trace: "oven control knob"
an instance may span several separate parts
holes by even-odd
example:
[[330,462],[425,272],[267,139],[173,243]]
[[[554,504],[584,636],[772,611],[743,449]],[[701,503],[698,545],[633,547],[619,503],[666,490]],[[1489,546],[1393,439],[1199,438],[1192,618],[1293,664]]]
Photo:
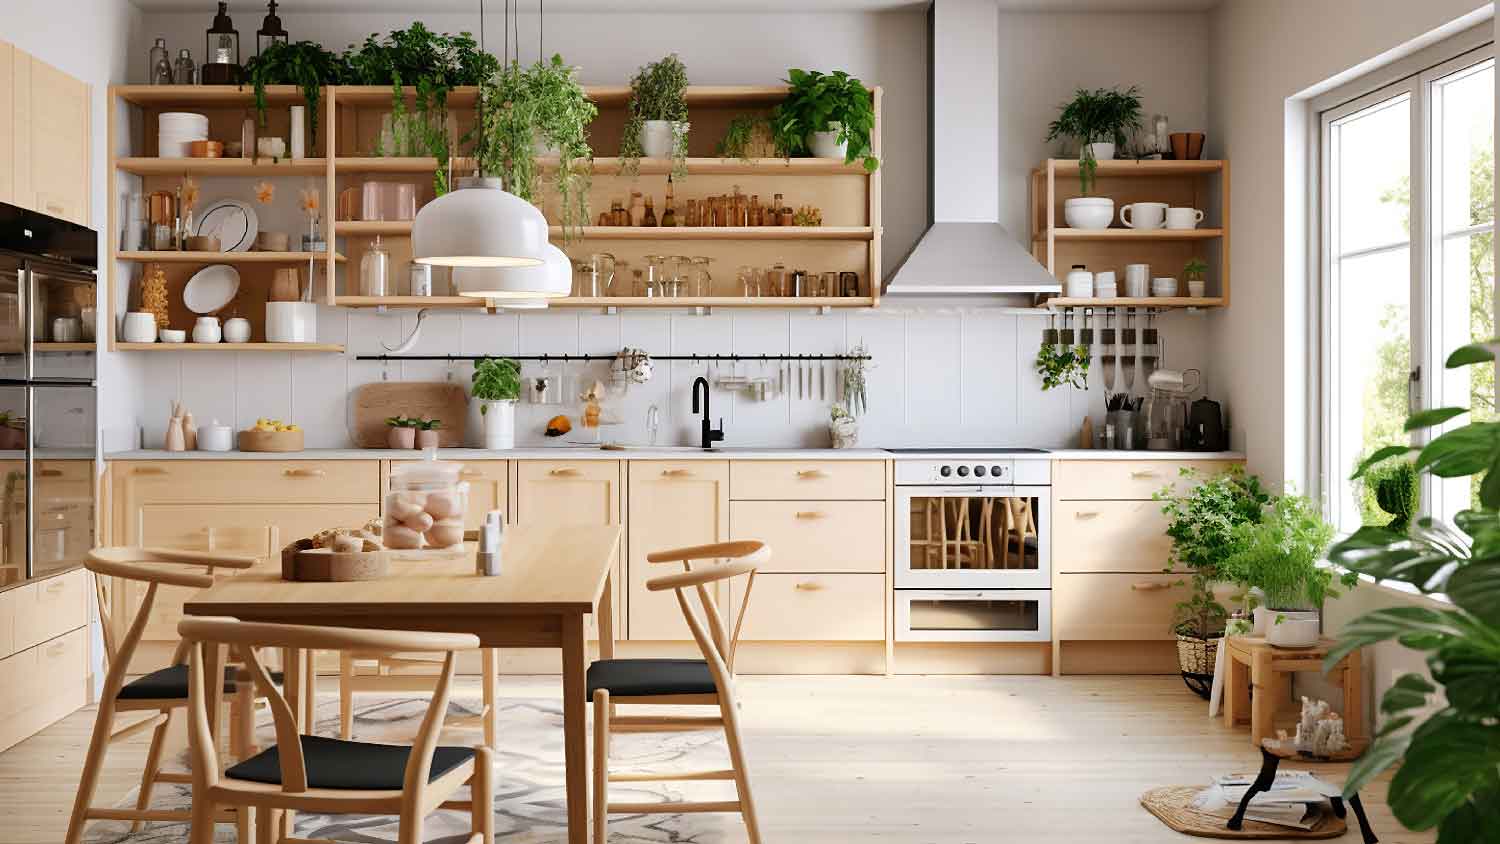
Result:
[[948,477],[952,474],[952,470],[950,466],[943,465],[939,470],[940,476],[944,477]]
[[976,477],[984,477],[986,473],[986,468],[982,465],[976,465],[973,470]]
[[990,472],[992,477],[998,478],[1002,476],[1003,472],[1001,466],[998,465],[990,467]]
[[957,469],[957,472],[960,477],[967,477],[969,474],[969,467],[960,465]]

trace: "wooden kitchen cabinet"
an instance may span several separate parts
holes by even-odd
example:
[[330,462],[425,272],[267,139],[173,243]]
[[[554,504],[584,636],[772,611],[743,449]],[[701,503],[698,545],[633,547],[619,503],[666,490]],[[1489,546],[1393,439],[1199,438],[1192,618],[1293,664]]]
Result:
[[772,546],[772,558],[759,570],[765,572],[856,572],[881,573],[885,571],[886,525],[886,504],[882,501],[737,501],[731,503],[731,538],[738,540],[760,540]]
[[817,461],[813,460],[781,461],[746,460],[733,462],[731,492],[734,500],[880,500],[885,498],[885,475],[887,463],[883,461]]
[[8,82],[6,94],[0,95],[0,114],[10,136],[0,143],[0,166],[7,166],[7,177],[0,177],[0,197],[19,206],[84,225],[89,223],[90,86],[9,44],[0,50],[0,85]]
[[1122,641],[1136,642],[1174,640],[1171,623],[1173,605],[1187,597],[1188,589],[1181,576],[1173,574],[1067,573],[1054,576],[1053,635],[1065,640]]
[[[628,637],[632,640],[692,640],[692,635],[685,621],[675,591],[650,592],[645,585],[650,579],[680,571],[677,566],[647,562],[649,552],[726,541],[730,535],[729,481],[731,465],[726,461],[631,461],[629,465],[628,572],[629,616]],[[709,588],[721,608],[727,605],[727,585],[720,583]]]
[[[885,577],[880,574],[826,574],[758,573],[748,593],[749,607],[745,613],[741,637],[743,641],[879,641],[885,638],[885,619],[884,604],[887,594]],[[733,606],[736,618],[746,598],[746,581],[739,579],[734,582]]]
[[14,118],[15,112],[15,92],[16,78],[14,64],[17,51],[8,43],[0,41],[0,117],[6,118],[4,124],[0,126],[0,202],[18,205],[15,195],[15,152],[17,128]]
[[1200,479],[1219,474],[1236,463],[1228,461],[1111,460],[1081,460],[1077,461],[1060,461],[1054,465],[1053,495],[1061,500],[1151,500],[1153,495],[1169,485],[1177,492],[1190,487],[1195,483],[1182,475],[1181,469],[1192,469]]
[[[553,526],[584,525],[620,525],[623,517],[623,464],[616,461],[577,460],[543,461],[516,461],[514,492],[512,499],[511,521],[518,524]],[[622,629],[623,588],[622,567],[617,553],[612,576],[615,637],[619,638]],[[586,635],[597,638],[596,615],[588,614],[586,624]]]
[[1159,572],[1167,567],[1172,542],[1165,532],[1169,521],[1162,512],[1162,503],[1154,500],[1134,501],[1103,500],[1099,501],[1060,501],[1053,514],[1052,552],[1055,572]]
[[88,665],[87,607],[90,582],[86,571],[75,569],[55,576],[38,578],[0,592],[0,751],[8,748],[87,704]]

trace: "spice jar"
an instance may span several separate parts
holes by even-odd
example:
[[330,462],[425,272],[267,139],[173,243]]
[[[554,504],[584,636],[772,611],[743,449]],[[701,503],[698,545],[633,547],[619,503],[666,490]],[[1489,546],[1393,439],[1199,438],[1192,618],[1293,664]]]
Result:
[[389,274],[390,254],[383,246],[378,235],[374,242],[361,258],[360,273],[360,288],[362,296],[382,297],[387,295]]
[[684,226],[695,227],[700,225],[699,210],[697,200],[693,199],[687,199],[686,204],[685,219]]
[[390,488],[385,498],[382,540],[387,549],[399,550],[444,549],[462,546],[465,514],[467,510],[469,485],[458,480],[464,464],[447,461],[437,461],[430,456],[424,461],[397,465],[391,469]]
[[783,195],[780,193],[775,193],[773,203],[767,210],[765,224],[771,226],[790,224],[781,222],[780,214],[781,210],[784,206]]

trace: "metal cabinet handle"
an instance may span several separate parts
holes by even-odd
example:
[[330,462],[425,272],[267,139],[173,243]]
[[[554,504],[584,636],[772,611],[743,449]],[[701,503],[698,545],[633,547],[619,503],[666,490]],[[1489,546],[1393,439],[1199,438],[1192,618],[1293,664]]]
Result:
[[484,474],[477,470],[469,469],[464,469],[459,473],[459,477],[467,479],[478,478]]
[[167,470],[161,467],[138,467],[132,470],[132,475],[137,476],[162,476],[167,474]]
[[320,478],[326,476],[326,471],[322,469],[291,468],[283,470],[283,475],[287,477],[306,478]]
[[1098,511],[1075,511],[1075,518],[1080,520],[1087,519],[1092,519],[1098,517],[1101,513]]
[[46,591],[54,594],[62,592],[66,588],[66,584],[58,580],[54,580],[46,585]]
[[1142,480],[1160,477],[1159,473],[1154,470],[1141,470],[1137,471],[1132,471],[1129,476],[1134,480]]
[[66,652],[68,648],[66,643],[62,642],[59,642],[52,645],[46,649],[46,656],[54,658]]
[[61,477],[63,474],[62,470],[54,469],[42,469],[37,472],[39,477]]
[[825,587],[819,583],[813,582],[804,582],[795,584],[795,589],[799,591],[811,592],[822,591]]
[[666,469],[661,471],[662,477],[690,477],[694,474],[692,470],[680,468],[674,469]]
[[1159,582],[1139,582],[1132,584],[1131,589],[1135,591],[1149,592],[1154,591],[1162,591],[1171,588],[1170,584]]
[[798,511],[795,515],[797,519],[801,519],[812,520],[826,518],[826,513],[819,511]]
[[806,480],[817,479],[825,477],[825,473],[821,470],[815,469],[806,469],[796,471],[796,476],[800,479]]
[[573,468],[557,468],[550,470],[549,475],[556,477],[562,477],[575,476],[579,474],[578,470]]

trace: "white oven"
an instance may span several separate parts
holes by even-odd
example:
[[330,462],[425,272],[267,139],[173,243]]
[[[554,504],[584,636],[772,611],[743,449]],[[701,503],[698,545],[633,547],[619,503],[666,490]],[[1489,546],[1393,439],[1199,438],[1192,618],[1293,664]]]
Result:
[[941,453],[897,453],[895,468],[895,543],[894,568],[896,640],[907,641],[1046,641],[1050,640],[1050,463],[1047,459],[1007,458],[998,450]]

